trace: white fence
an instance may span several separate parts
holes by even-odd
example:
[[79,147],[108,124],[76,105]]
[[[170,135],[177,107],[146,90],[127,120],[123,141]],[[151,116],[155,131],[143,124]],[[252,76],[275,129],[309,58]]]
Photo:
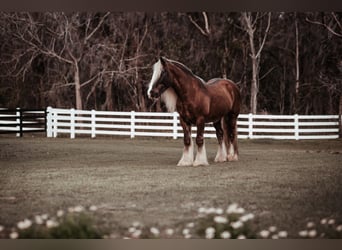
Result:
[[[98,135],[120,135],[129,136],[133,138],[137,136],[147,136],[170,137],[176,139],[183,136],[182,128],[179,123],[179,116],[177,112],[172,113],[130,112],[89,111],[69,109],[57,109],[49,107],[47,110],[47,137],[56,137],[60,134],[70,134],[70,138],[74,138],[78,134],[87,134],[94,138]],[[308,116],[300,115],[264,115],[240,114],[238,121],[238,137],[254,139],[259,138],[282,139],[334,139],[339,138],[339,115],[333,115]],[[215,129],[211,124],[207,124],[205,130],[205,138],[216,138]],[[193,126],[193,137],[196,133],[196,128]]]

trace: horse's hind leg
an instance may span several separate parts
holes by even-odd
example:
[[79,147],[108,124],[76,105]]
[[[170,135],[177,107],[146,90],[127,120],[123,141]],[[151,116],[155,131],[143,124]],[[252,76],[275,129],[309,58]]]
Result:
[[214,126],[216,131],[216,135],[218,142],[218,150],[214,161],[217,162],[223,162],[227,161],[227,153],[226,144],[223,139],[224,139],[224,135],[222,127],[223,119],[213,123]]
[[238,150],[237,131],[237,117],[239,116],[233,113],[229,113],[226,117],[225,115],[225,122],[227,131],[226,131],[228,142],[228,161],[238,161]]

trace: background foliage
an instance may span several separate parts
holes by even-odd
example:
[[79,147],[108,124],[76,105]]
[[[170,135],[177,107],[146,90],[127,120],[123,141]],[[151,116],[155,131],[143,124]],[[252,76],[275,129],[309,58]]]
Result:
[[[152,72],[151,67],[158,57],[162,55],[181,62],[188,66],[196,74],[207,80],[216,77],[227,77],[238,83],[243,97],[243,112],[250,112],[252,95],[257,95],[257,108],[255,112],[281,114],[335,114],[342,111],[342,56],[342,36],[341,13],[325,13],[321,12],[305,13],[280,12],[266,13],[178,13],[174,12],[152,13],[119,12],[109,13],[87,13],[83,12],[67,13],[52,12],[28,13],[23,12],[13,13],[1,12],[0,17],[0,52],[1,56],[0,79],[0,106],[35,108],[50,106],[65,108],[75,107],[84,109],[153,111],[164,109],[160,103],[154,105],[147,99],[146,90]],[[252,44],[259,53],[253,62]],[[251,85],[255,75],[256,89],[252,90]],[[253,69],[253,63],[257,63],[255,73]]]

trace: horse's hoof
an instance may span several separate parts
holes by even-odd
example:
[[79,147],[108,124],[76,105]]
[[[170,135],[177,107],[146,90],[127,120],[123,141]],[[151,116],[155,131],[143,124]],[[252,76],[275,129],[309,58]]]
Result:
[[222,163],[227,161],[227,158],[215,158],[214,162],[218,163]]
[[234,154],[235,155],[230,155],[228,156],[228,160],[229,162],[238,161],[238,155]]
[[194,167],[201,166],[207,166],[210,164],[207,162],[196,162],[196,160],[193,164]]
[[191,162],[180,162],[176,165],[179,167],[182,167],[191,166],[194,164]]

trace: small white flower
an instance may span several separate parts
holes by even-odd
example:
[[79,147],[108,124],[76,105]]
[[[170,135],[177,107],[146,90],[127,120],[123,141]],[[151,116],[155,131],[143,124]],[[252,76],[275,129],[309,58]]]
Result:
[[335,220],[333,219],[329,219],[328,222],[329,225],[331,225],[335,224]]
[[41,218],[44,220],[47,220],[48,218],[48,214],[44,214],[42,216],[41,214]]
[[64,215],[64,211],[62,210],[58,210],[57,213],[57,217],[62,217]]
[[327,224],[328,220],[325,218],[323,218],[320,222],[322,225]]
[[207,214],[211,214],[216,213],[216,209],[213,207],[209,208],[206,210],[206,212]]
[[274,235],[273,234],[271,238],[274,239],[279,239],[279,235],[275,234]]
[[221,236],[222,239],[227,239],[231,238],[231,236],[230,232],[226,231],[222,232],[220,236]]
[[49,228],[53,228],[58,226],[59,225],[58,222],[57,222],[53,220],[47,220],[46,223],[46,227]]
[[11,239],[17,239],[19,236],[20,235],[16,232],[13,232],[9,235]]
[[311,230],[308,232],[308,236],[311,238],[312,238],[316,237],[317,233],[317,231],[315,230]]
[[342,232],[342,224],[336,227],[336,231],[341,232]]
[[134,227],[130,227],[128,230],[129,233],[134,233],[136,230],[136,228]]
[[288,234],[286,231],[280,231],[279,233],[278,231],[278,236],[281,238],[287,238]]
[[241,214],[245,213],[245,209],[241,207],[239,208],[237,208],[235,212],[236,213]]
[[216,229],[215,231],[215,228],[211,227],[208,227],[205,232],[207,234],[211,234],[215,233]]
[[275,226],[270,226],[268,230],[273,233],[277,231],[277,227]]
[[242,222],[246,222],[253,219],[254,217],[254,215],[250,213],[245,215],[244,215],[240,217],[240,219]]
[[188,235],[190,232],[191,231],[187,228],[185,228],[184,230],[183,228],[182,234],[184,235]]
[[191,222],[187,224],[186,227],[191,228],[193,228],[195,224],[192,222]]
[[4,226],[0,225],[0,231],[1,233],[4,229]]
[[215,212],[215,213],[219,215],[223,214],[223,209],[221,208],[217,208]]
[[215,228],[211,227],[208,227],[205,232],[206,236],[204,236],[208,239],[213,239],[215,235]]
[[35,223],[39,225],[43,224],[44,221],[43,220],[42,216],[36,215],[35,218]]
[[308,222],[306,226],[308,227],[306,228],[312,228],[316,225],[315,224],[314,222]]
[[201,207],[198,209],[198,213],[206,213],[207,209],[203,207]]
[[74,207],[74,212],[79,212],[77,213],[84,211],[84,207],[79,205],[79,206]]
[[165,233],[166,231],[166,235],[171,236],[174,234],[174,230],[170,228],[166,229]]
[[92,205],[89,207],[90,212],[91,211],[97,211],[98,208],[96,207],[98,206]]
[[139,230],[135,230],[132,234],[132,237],[135,238],[139,238],[142,232],[142,231],[138,229]]
[[17,225],[18,228],[22,230],[29,228],[32,224],[32,222],[30,220],[26,219],[24,221],[20,221]]
[[308,231],[307,230],[303,230],[298,233],[299,235],[299,236],[303,237],[307,237],[308,235]]
[[69,213],[73,213],[74,211],[74,207],[69,207],[68,210]]
[[224,224],[228,222],[228,219],[226,217],[222,216],[215,216],[214,219],[215,222],[218,223]]
[[231,225],[234,229],[237,229],[242,227],[243,225],[244,224],[240,221],[235,221],[237,222],[232,222]]
[[246,239],[246,236],[244,235],[240,235],[236,238],[239,239]]
[[262,238],[268,238],[270,234],[271,233],[267,230],[261,230],[263,231],[259,231],[261,232],[259,233]]
[[226,211],[227,214],[235,213],[238,208],[238,204],[236,203],[231,203],[233,204],[229,205]]
[[186,239],[190,239],[192,237],[191,234],[187,234],[183,237]]
[[151,226],[150,231],[154,236],[159,236],[160,232],[158,228],[154,227],[152,227]]

